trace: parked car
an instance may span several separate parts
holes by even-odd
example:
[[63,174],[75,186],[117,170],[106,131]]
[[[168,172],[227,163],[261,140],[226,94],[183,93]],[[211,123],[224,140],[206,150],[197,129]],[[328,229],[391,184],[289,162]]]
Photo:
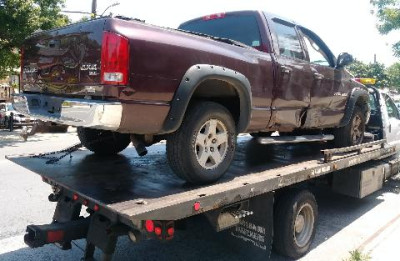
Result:
[[0,125],[4,126],[8,128],[10,123],[11,113],[13,116],[13,126],[15,127],[19,127],[33,124],[35,120],[34,118],[27,116],[24,115],[15,111],[11,103],[0,103]]
[[236,135],[242,132],[268,134],[277,130],[281,134],[316,132],[334,133],[336,146],[356,145],[363,140],[365,124],[369,117],[368,92],[365,86],[353,80],[344,67],[353,61],[351,54],[343,53],[336,58],[326,44],[312,31],[287,19],[261,11],[242,11],[210,15],[185,22],[177,30],[159,27],[123,17],[97,19],[35,34],[25,40],[23,51],[21,94],[15,100],[14,106],[18,111],[30,114],[40,119],[78,127],[78,135],[83,145],[93,152],[101,154],[115,154],[125,149],[132,140],[136,148],[150,145],[163,138],[167,138],[167,156],[171,166],[177,175],[192,183],[202,183],[214,181],[221,177],[229,167],[235,152]]

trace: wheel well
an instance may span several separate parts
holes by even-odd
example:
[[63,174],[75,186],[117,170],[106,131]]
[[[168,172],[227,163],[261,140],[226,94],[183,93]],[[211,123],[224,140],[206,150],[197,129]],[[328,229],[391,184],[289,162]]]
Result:
[[367,115],[369,111],[369,97],[367,96],[359,96],[356,102],[355,106],[359,106],[363,111],[365,115]]
[[227,82],[221,80],[215,79],[211,79],[203,82],[198,86],[193,94],[189,103],[189,107],[195,100],[203,100],[212,101],[220,104],[227,108],[230,111],[237,127],[240,119],[240,98],[238,93],[233,85]]

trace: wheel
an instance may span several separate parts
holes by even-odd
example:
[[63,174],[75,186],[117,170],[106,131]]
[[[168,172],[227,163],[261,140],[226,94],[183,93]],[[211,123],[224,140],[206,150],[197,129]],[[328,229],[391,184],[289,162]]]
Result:
[[350,119],[349,123],[345,126],[335,129],[334,132],[335,139],[334,140],[334,145],[337,147],[343,147],[357,145],[362,143],[364,135],[366,120],[365,114],[364,113],[360,106],[355,106],[353,112],[352,116]]
[[259,132],[255,133],[250,133],[251,136],[255,138],[264,137],[270,137],[272,133],[273,132]]
[[274,236],[273,245],[276,251],[283,255],[296,259],[301,257],[306,254],[309,250],[316,231],[316,222],[318,218],[318,210],[316,201],[312,193],[306,190],[289,190],[279,199],[275,208],[274,219]]
[[97,154],[107,155],[111,155],[116,154],[125,149],[129,145],[130,141],[130,134],[123,134],[115,132],[105,130],[101,130],[79,127],[78,126],[77,133],[79,138],[83,146],[84,146],[88,149]]
[[191,183],[209,183],[217,180],[226,172],[229,167],[234,155],[236,143],[236,131],[234,121],[229,111],[223,106],[214,102],[197,102],[189,108],[179,129],[167,138],[167,155],[169,163],[173,171],[180,177]]

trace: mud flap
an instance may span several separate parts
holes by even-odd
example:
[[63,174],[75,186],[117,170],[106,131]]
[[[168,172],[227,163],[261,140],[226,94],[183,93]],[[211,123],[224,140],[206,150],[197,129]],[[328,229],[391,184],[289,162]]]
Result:
[[262,195],[254,197],[249,200],[249,211],[254,213],[241,219],[239,225],[223,231],[219,233],[225,242],[226,246],[234,251],[238,252],[239,255],[248,260],[269,260],[271,252],[273,233],[273,206],[274,194],[272,193],[266,193]]

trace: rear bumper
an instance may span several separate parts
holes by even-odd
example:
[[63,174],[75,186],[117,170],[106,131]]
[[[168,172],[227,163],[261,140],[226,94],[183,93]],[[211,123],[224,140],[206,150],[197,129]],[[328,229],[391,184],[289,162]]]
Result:
[[36,94],[20,94],[13,97],[13,105],[15,110],[22,114],[29,115],[43,121],[49,121],[77,127],[85,127],[117,131],[120,128],[123,108],[121,102],[116,102],[92,100],[68,98],[59,97]]

